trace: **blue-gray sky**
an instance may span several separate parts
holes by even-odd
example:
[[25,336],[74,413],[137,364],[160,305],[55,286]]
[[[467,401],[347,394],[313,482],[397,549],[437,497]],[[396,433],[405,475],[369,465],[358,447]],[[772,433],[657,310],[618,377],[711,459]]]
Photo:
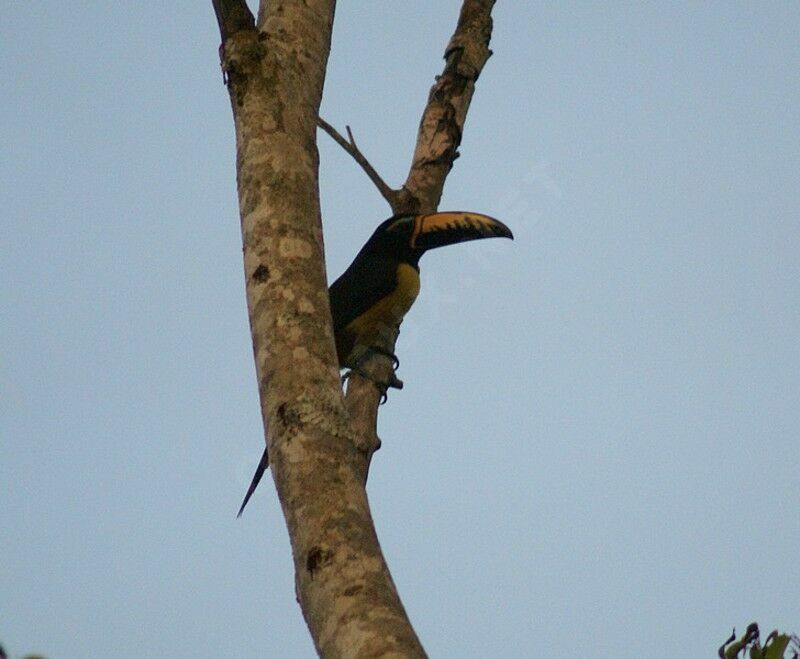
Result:
[[[368,487],[382,544],[410,616],[432,657],[712,656],[729,631],[751,622],[800,632],[800,176],[800,5],[791,2],[501,3],[495,9],[494,54],[479,81],[459,158],[447,184],[442,209],[475,209],[501,218],[514,229],[516,241],[485,241],[432,252],[422,260],[423,290],[400,335],[400,376],[407,385],[380,410],[381,448]],[[61,3],[30,0],[0,8],[1,79],[0,242],[0,640],[13,655],[40,651],[52,659],[94,657],[310,657],[314,652],[294,598],[288,539],[269,479],[238,522],[234,515],[263,445],[243,288],[231,114],[218,63],[218,35],[210,3]],[[335,126],[351,125],[362,148],[392,184],[405,177],[422,107],[457,17],[459,2],[340,3],[322,113]],[[329,276],[338,276],[388,208],[348,156],[321,134],[322,196]]]

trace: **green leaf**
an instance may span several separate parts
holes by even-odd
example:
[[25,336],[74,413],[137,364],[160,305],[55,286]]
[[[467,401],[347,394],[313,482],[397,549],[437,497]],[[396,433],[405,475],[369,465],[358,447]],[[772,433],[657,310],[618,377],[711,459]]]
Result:
[[783,659],[785,651],[788,646],[792,638],[788,635],[783,634],[779,635],[776,635],[772,638],[772,642],[767,644],[764,649],[764,653],[763,655],[764,659]]

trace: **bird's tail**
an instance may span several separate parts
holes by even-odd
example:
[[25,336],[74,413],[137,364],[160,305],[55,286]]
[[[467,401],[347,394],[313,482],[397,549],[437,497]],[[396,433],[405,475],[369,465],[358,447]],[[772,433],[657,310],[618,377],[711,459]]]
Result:
[[267,449],[265,448],[260,461],[254,474],[251,482],[237,515],[237,518],[242,515],[243,511],[258,485],[269,464],[269,461]]

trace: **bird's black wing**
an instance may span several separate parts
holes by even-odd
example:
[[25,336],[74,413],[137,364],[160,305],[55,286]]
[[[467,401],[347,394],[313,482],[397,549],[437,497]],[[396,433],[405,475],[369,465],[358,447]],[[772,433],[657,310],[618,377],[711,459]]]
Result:
[[329,288],[330,302],[335,334],[346,328],[354,320],[370,309],[373,305],[393,292],[397,284],[397,261],[375,257],[367,257],[361,259],[357,258],[351,265]]

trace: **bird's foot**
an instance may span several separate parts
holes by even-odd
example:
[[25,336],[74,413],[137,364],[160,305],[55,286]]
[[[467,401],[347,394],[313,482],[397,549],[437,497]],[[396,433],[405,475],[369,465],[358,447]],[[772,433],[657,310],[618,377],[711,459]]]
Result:
[[[388,388],[402,389],[404,385],[402,381],[396,376],[395,372],[399,365],[399,360],[395,354],[387,350],[377,347],[372,347],[341,377],[342,385],[354,373],[371,382],[378,390],[381,396],[380,404],[384,404],[388,398]],[[372,353],[376,353],[385,356],[392,360],[392,371],[386,381],[379,380],[367,373],[361,367],[361,363]]]
[[393,370],[395,371],[399,368],[400,362],[399,358],[392,352],[386,349],[377,346],[373,346],[367,351],[362,359],[367,356],[371,353],[382,355],[392,360]]

